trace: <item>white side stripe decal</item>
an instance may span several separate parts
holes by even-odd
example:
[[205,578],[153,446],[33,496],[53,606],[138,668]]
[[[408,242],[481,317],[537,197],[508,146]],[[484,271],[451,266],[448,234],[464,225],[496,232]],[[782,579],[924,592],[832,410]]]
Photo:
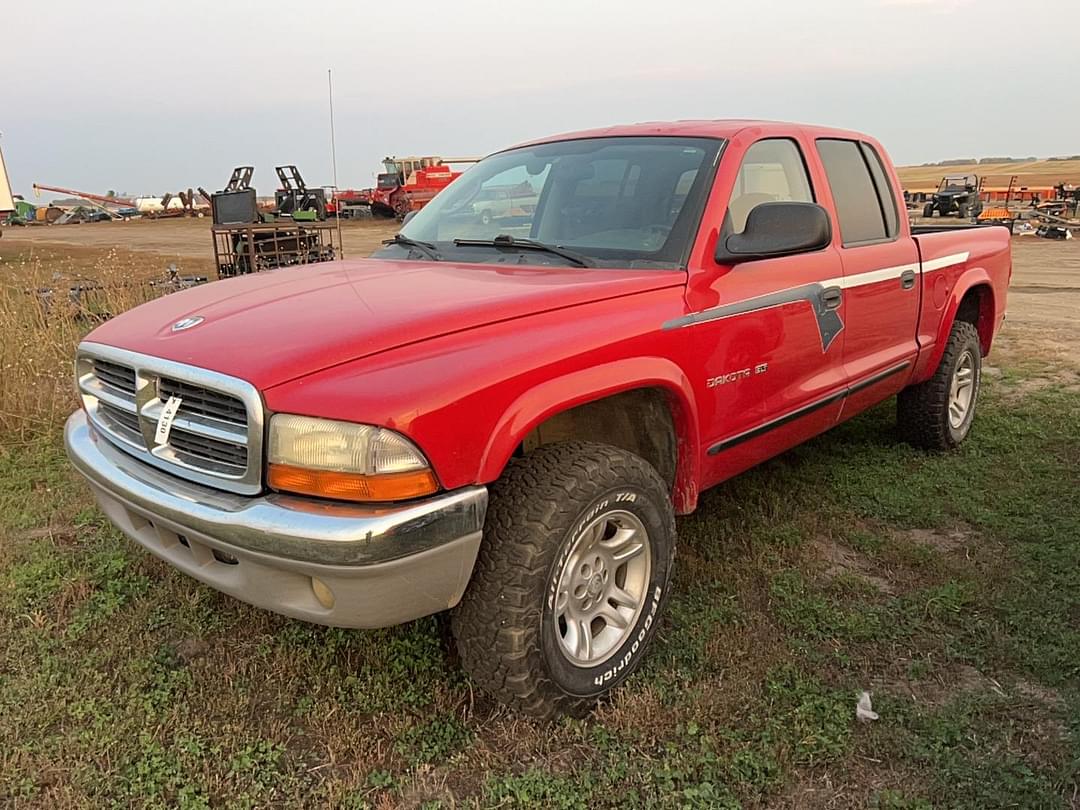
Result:
[[[824,287],[838,287],[845,289],[891,280],[909,272],[920,273],[920,263],[913,263],[870,271],[850,276],[829,279],[821,282]],[[969,256],[967,251],[930,260],[921,265],[921,270],[924,274],[966,262]]]
[[930,260],[923,263],[922,267],[923,273],[927,273],[957,264],[963,263],[967,261],[969,257],[969,252],[962,252]]
[[906,274],[922,275],[967,261],[970,253],[962,252],[930,260],[921,264],[915,263],[879,269],[849,276],[827,279],[727,303],[672,319],[662,324],[662,329],[666,330],[692,326],[700,323],[718,320],[804,300],[811,304],[817,318],[822,338],[823,350],[827,350],[833,339],[844,327],[834,306],[828,305],[824,297],[825,291],[831,288],[847,289],[901,278]]

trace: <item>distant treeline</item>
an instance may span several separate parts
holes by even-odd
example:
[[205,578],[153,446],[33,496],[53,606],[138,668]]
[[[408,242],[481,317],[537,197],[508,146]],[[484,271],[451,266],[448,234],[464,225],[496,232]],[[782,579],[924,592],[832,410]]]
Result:
[[[1037,161],[1041,159],[1032,155],[1028,157],[994,157],[955,159],[924,163],[919,165],[925,167],[990,164],[1024,163]],[[1069,156],[1058,156],[1046,158],[1047,161],[1080,160],[1080,155],[1073,155]]]

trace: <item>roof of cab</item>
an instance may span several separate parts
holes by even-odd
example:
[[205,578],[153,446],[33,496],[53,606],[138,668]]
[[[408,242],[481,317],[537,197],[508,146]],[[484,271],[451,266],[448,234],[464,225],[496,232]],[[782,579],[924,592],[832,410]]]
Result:
[[531,140],[517,145],[524,146],[574,139],[629,136],[664,136],[717,138],[730,139],[743,130],[750,129],[758,130],[762,136],[790,134],[794,131],[801,131],[815,137],[840,137],[874,141],[865,134],[836,128],[787,122],[747,119],[721,119],[717,120],[684,120],[634,123],[565,133]]

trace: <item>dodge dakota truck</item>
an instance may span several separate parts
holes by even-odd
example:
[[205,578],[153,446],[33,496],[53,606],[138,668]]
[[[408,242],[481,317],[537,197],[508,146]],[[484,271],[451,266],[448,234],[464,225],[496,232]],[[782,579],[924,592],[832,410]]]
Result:
[[[143,548],[204,584],[254,605],[309,622],[356,628],[384,627],[446,610],[463,666],[475,683],[512,707],[539,717],[582,713],[635,671],[655,635],[671,588],[677,516],[694,511],[701,492],[894,396],[901,436],[923,449],[949,451],[969,435],[979,398],[981,365],[1004,318],[1011,267],[1009,233],[1001,227],[911,228],[893,168],[879,142],[856,132],[766,121],[686,121],[623,126],[546,138],[490,155],[445,189],[372,257],[242,276],[167,295],[103,323],[78,346],[75,371],[82,406],[65,425],[66,449],[111,521]],[[475,205],[490,189],[529,185],[536,204],[510,217],[482,217]]]

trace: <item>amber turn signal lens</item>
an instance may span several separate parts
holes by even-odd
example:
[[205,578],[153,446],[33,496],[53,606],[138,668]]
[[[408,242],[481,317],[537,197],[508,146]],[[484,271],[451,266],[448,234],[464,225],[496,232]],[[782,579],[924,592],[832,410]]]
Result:
[[379,502],[405,500],[431,494],[438,490],[438,485],[433,473],[429,469],[389,474],[371,475],[344,472],[309,469],[280,464],[270,464],[268,468],[268,483],[271,488],[280,491],[331,499],[364,502]]

